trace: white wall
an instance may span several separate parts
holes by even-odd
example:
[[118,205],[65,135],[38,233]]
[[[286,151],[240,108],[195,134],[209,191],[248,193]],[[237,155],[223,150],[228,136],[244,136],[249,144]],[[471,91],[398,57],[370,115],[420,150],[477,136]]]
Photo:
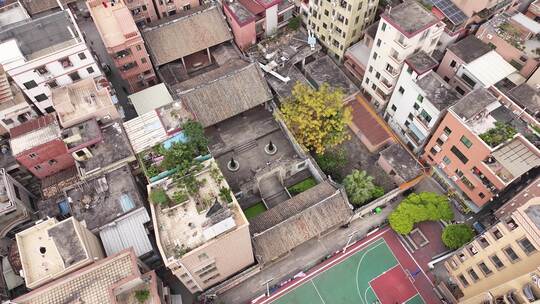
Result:
[[277,31],[278,23],[278,4],[266,9],[265,18],[265,23],[266,35],[269,36],[273,35]]
[[[37,117],[37,113],[30,107],[30,105],[25,102],[20,103],[15,105],[1,110],[0,113],[0,125],[8,130],[21,124],[17,119],[18,116],[25,113],[28,120],[32,118]],[[14,122],[8,123],[10,119]]]
[[[401,35],[400,31],[390,25],[385,19],[381,19],[370,55],[367,70],[364,77],[362,85],[363,89],[370,94],[377,109],[384,109],[386,105],[386,101],[377,95],[372,87],[373,82],[382,91],[386,94],[391,94],[395,88],[398,76],[393,76],[386,71],[387,63],[391,66],[399,73],[403,67],[404,61],[407,57],[419,50],[423,50],[430,55],[436,47],[439,39],[443,31],[443,27],[442,23],[438,23],[408,39],[404,34],[404,47],[397,42]],[[386,88],[381,84],[384,77],[391,86],[391,88]],[[394,49],[398,54],[398,60],[395,60],[390,57]],[[425,31],[430,31],[425,38],[421,39]],[[372,72],[368,72],[371,65],[373,68]],[[377,72],[380,73],[379,79],[376,78]],[[383,25],[386,25],[385,31],[382,30]],[[381,41],[380,46],[377,46],[379,40]],[[374,60],[374,53],[378,55]]]
[[[40,111],[45,112],[45,109],[52,106],[51,98],[51,91],[47,83],[55,79],[59,87],[73,82],[69,76],[69,74],[77,71],[82,79],[91,77],[94,78],[101,75],[101,71],[87,47],[85,43],[81,42],[80,43],[70,46],[62,50],[54,52],[36,59],[29,61],[15,67],[11,63],[7,73],[10,75],[25,94],[37,107]],[[64,69],[58,60],[67,57],[69,58],[73,65]],[[45,66],[50,73],[47,75],[41,75],[34,70],[41,66]],[[28,90],[23,84],[33,80],[38,86]],[[39,102],[34,98],[41,94],[45,94],[49,99]],[[85,53],[86,59],[80,59],[78,53]],[[93,70],[91,74],[87,70],[90,66]]]

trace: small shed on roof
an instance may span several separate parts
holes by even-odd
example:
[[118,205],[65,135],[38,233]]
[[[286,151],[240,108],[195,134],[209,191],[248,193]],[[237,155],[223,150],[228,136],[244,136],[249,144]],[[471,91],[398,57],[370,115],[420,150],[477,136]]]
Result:
[[129,95],[128,98],[133,105],[138,115],[142,115],[155,109],[173,102],[174,101],[171,95],[167,89],[164,83],[161,83],[145,89],[136,93]]

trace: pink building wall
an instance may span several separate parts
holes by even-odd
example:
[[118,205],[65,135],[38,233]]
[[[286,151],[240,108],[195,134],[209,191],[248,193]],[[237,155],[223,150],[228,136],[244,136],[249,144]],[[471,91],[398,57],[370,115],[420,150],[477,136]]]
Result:
[[157,14],[159,14],[160,18],[165,17],[171,15],[171,12],[178,13],[186,9],[191,9],[200,6],[200,0],[155,0],[157,8]]
[[[464,62],[450,50],[448,48],[436,72],[444,79],[448,82],[448,79],[452,79],[455,75],[458,69]],[[454,60],[456,63],[455,67],[451,67],[450,65]]]
[[[158,16],[153,3],[153,0],[124,0],[125,3],[132,13],[134,21],[137,23],[143,21],[146,23],[152,22],[158,20]],[[134,10],[140,10],[136,16]]]
[[[499,180],[483,162],[491,153],[490,147],[464,125],[462,121],[449,111],[445,116],[425,147],[424,160],[433,166],[436,166],[442,163],[445,156],[451,160],[451,164],[447,164],[441,170],[449,177],[456,175],[455,170],[459,169],[468,180],[475,185],[475,189],[470,189],[459,179],[453,182],[479,207],[485,205],[494,196],[491,192],[480,180],[476,175],[472,173],[472,168],[475,167],[499,190],[506,188],[503,182]],[[446,141],[440,146],[442,150],[434,155],[429,151],[437,144],[436,142],[444,133],[445,126],[449,128],[451,132]],[[452,146],[456,147],[468,158],[468,162],[464,165],[454,154],[451,150]],[[463,135],[472,142],[472,146],[468,148],[460,141]],[[485,194],[484,198],[480,197],[480,193]]]
[[255,18],[253,18],[244,23],[239,22],[236,17],[234,13],[232,13],[231,9],[227,3],[224,3],[223,7],[224,13],[231,28],[233,32],[235,42],[240,49],[243,50],[256,43],[256,27]]

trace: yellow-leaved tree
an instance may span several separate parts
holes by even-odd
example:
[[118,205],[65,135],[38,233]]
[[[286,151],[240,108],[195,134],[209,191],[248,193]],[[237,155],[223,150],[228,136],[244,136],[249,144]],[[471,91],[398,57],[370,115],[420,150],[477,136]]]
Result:
[[341,89],[332,89],[328,84],[324,84],[317,90],[303,84],[297,83],[293,89],[292,96],[282,103],[280,110],[282,118],[291,130],[300,144],[304,145],[308,149],[318,154],[323,154],[326,149],[334,147],[348,139],[349,135],[347,127],[351,120],[351,109],[343,104],[344,95]]

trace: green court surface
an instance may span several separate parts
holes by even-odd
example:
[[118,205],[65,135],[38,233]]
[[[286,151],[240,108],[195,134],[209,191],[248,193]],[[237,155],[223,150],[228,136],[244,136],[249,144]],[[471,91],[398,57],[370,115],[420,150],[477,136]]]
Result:
[[[360,250],[349,257],[330,268],[309,279],[299,286],[280,297],[271,303],[276,304],[349,304],[353,303],[364,304],[369,304],[378,303],[378,299],[370,284],[372,280],[378,277],[399,264],[391,250],[383,239],[379,239],[368,246]],[[406,301],[407,304],[424,304],[423,300],[415,291],[415,295]],[[387,287],[392,289],[392,286]]]

